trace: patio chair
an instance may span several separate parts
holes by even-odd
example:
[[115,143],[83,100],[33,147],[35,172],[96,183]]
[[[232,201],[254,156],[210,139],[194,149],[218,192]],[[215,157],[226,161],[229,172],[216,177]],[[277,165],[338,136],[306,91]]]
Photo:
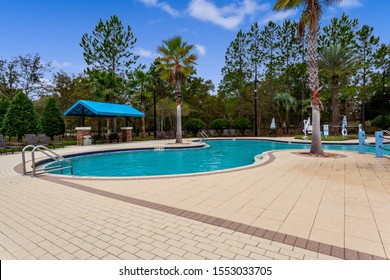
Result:
[[7,152],[7,151],[5,140],[3,135],[1,133],[0,136],[0,150],[3,154],[3,151]]
[[161,132],[160,131],[156,131],[156,135],[157,139],[161,139]]
[[163,129],[161,132],[161,139],[166,139],[166,133]]
[[175,134],[173,130],[170,130],[170,137],[171,139],[175,139]]
[[49,146],[50,142],[49,144],[49,138],[45,135],[47,134],[38,134],[37,139],[38,137],[38,144],[40,145],[47,146],[45,147]]
[[35,145],[35,147],[38,143],[36,137],[36,135],[34,134],[25,134],[25,137],[26,145]]
[[93,134],[92,141],[93,139],[93,144],[96,144],[97,142],[101,142],[99,143],[104,144],[105,142],[105,135],[103,134],[95,134],[94,136]]
[[0,136],[0,149],[3,153],[4,150],[7,156],[7,149],[11,149],[12,150],[12,154],[13,154],[15,149],[21,150],[24,147],[21,145],[8,145],[6,144],[4,136],[1,133]]
[[109,140],[111,144],[113,141],[116,141],[116,143],[119,143],[119,137],[117,133],[111,133],[109,136]]

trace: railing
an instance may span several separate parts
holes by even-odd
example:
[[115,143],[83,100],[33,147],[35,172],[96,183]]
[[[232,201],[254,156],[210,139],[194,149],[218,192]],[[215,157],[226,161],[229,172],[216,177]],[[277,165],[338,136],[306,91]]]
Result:
[[201,131],[199,131],[198,134],[199,141],[202,142],[202,140],[207,139],[209,138],[207,134],[205,132]]
[[[29,145],[24,147],[22,151],[23,171],[23,175],[26,175],[32,173],[33,178],[34,177],[40,174],[57,171],[61,171],[61,174],[63,174],[63,170],[70,169],[70,172],[73,176],[73,167],[71,161],[61,156],[45,146],[41,145],[36,146],[32,145]],[[60,165],[52,165],[54,166],[38,169],[36,168],[36,164],[35,153],[40,152],[44,154],[49,157],[53,161],[58,163]],[[32,147],[31,155],[32,171],[27,171],[26,166],[25,152]],[[68,165],[64,166],[63,164],[65,161]]]

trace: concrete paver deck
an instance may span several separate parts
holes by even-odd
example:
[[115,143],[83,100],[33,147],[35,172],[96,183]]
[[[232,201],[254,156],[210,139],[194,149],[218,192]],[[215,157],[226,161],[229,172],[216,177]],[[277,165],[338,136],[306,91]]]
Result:
[[[361,155],[347,152],[336,152],[346,156],[339,158],[310,158],[301,156],[289,151],[277,151],[266,158],[267,164],[234,171],[195,176],[181,176],[177,178],[123,179],[85,179],[61,178],[52,175],[35,178],[18,174],[13,168],[21,162],[21,154],[0,156],[0,258],[5,259],[331,259],[337,256],[344,258],[368,258],[375,257],[390,258],[390,161],[386,158],[379,159],[370,154]],[[74,147],[56,151],[62,153],[72,153],[95,149],[111,149],[117,145],[98,145],[87,147]],[[118,144],[117,147],[157,146],[166,145],[162,140],[140,143]]]

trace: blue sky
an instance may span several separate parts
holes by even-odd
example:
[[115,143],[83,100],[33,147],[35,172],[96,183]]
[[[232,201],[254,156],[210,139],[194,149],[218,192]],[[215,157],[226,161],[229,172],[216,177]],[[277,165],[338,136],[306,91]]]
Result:
[[[276,13],[272,11],[275,0],[133,0],[0,0],[0,57],[7,59],[20,55],[39,53],[44,62],[51,61],[55,71],[61,69],[68,73],[81,73],[86,66],[79,44],[84,33],[90,34],[100,19],[106,20],[112,15],[116,13],[124,25],[130,25],[137,40],[134,51],[141,56],[138,62],[148,65],[157,57],[156,48],[165,40],[177,35],[181,35],[185,41],[196,46],[196,52],[199,56],[197,68],[198,75],[206,79],[211,79],[217,87],[221,77],[221,68],[224,64],[225,51],[229,44],[235,37],[238,30],[248,31],[252,23],[256,21],[262,26],[270,20],[280,23],[287,18],[294,20],[298,19],[300,10]],[[330,18],[339,16],[342,12],[346,12],[351,18],[358,18],[361,25],[366,24],[374,27],[375,35],[380,36],[382,43],[388,44],[390,40],[390,0],[345,0],[340,3],[324,9],[321,21],[322,26],[328,24]]]

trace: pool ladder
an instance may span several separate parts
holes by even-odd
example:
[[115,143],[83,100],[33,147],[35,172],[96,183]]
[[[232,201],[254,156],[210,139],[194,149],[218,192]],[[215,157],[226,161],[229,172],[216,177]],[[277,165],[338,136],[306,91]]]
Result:
[[[33,178],[34,177],[40,174],[57,171],[61,171],[61,174],[63,174],[63,170],[70,169],[71,176],[73,173],[73,167],[71,161],[54,152],[54,151],[42,145],[28,145],[23,148],[22,153],[23,175],[32,174]],[[44,154],[48,157],[53,161],[58,163],[60,165],[55,165],[51,167],[41,168],[40,169],[36,167],[36,163],[35,154],[36,152],[40,152]],[[32,147],[31,155],[32,161],[31,159],[32,164],[31,166],[32,170],[27,172],[26,167],[25,152]],[[69,164],[64,166],[64,162]]]
[[207,139],[209,138],[207,134],[203,131],[199,131],[198,134],[199,141],[202,142],[202,140]]

